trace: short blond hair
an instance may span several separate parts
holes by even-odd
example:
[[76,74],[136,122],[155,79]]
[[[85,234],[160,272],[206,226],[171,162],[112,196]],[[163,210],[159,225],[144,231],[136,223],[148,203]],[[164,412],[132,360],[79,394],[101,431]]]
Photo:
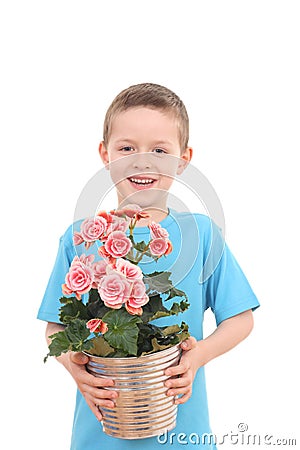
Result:
[[129,87],[118,94],[113,101],[108,109],[104,120],[103,133],[103,140],[105,145],[107,145],[110,137],[113,119],[120,113],[132,108],[143,106],[173,114],[178,123],[179,137],[179,141],[182,153],[187,148],[189,137],[189,120],[186,108],[182,101],[174,92],[163,86],[151,83],[141,83]]

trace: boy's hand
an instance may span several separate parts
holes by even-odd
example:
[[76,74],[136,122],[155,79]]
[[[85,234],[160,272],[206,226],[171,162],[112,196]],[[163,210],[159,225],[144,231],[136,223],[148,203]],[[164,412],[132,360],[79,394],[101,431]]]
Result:
[[176,404],[185,403],[190,397],[192,393],[192,384],[198,368],[204,365],[211,360],[223,354],[236,346],[240,342],[247,337],[253,327],[253,317],[252,310],[250,309],[227,319],[221,322],[212,334],[203,340],[197,341],[192,336],[181,344],[183,352],[181,359],[178,365],[166,370],[165,374],[169,376],[180,376],[178,378],[167,380],[165,384],[169,389],[166,395],[183,395],[175,401]]
[[197,371],[200,366],[196,364],[197,358],[195,352],[197,352],[196,346],[197,342],[194,337],[190,337],[182,343],[181,347],[183,351],[179,364],[176,366],[166,369],[165,374],[168,376],[180,376],[175,378],[167,380],[165,383],[166,387],[170,388],[167,392],[167,396],[176,396],[181,395],[181,397],[175,399],[175,404],[182,404],[186,402],[191,396],[192,392],[192,385]]
[[113,401],[118,395],[115,391],[105,390],[101,388],[113,386],[114,382],[110,379],[104,379],[96,377],[88,373],[85,366],[88,361],[88,357],[82,353],[68,352],[58,358],[71,374],[75,381],[79,390],[85,399],[88,405],[98,420],[102,421],[102,415],[98,407],[107,407],[112,408],[115,406]]

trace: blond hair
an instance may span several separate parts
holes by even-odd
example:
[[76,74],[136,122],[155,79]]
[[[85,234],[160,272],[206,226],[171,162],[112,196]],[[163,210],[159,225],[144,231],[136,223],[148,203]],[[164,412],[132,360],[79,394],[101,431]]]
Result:
[[108,109],[105,117],[103,131],[103,140],[105,145],[107,145],[110,137],[113,119],[117,116],[118,113],[123,112],[131,108],[140,107],[140,106],[155,109],[172,114],[178,122],[179,138],[180,146],[182,152],[188,147],[189,131],[189,118],[185,106],[182,101],[174,92],[163,86],[151,83],[142,83],[131,86],[119,93],[115,98]]

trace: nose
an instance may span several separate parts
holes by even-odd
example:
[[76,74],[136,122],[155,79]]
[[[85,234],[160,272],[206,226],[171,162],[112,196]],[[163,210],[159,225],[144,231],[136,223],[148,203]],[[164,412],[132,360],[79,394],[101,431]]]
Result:
[[150,169],[152,166],[151,157],[152,155],[148,153],[144,152],[146,153],[134,154],[132,156],[132,164],[135,169]]

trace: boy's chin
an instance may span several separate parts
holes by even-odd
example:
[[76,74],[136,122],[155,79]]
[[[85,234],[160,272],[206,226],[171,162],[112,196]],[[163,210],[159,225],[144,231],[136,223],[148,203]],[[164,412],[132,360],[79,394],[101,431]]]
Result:
[[129,195],[125,198],[119,199],[119,206],[123,206],[127,204],[135,204],[139,206],[143,209],[149,208],[153,208],[161,210],[166,208],[165,204],[167,199],[168,193],[161,190],[155,190],[147,189],[148,190],[140,191],[136,192]]

